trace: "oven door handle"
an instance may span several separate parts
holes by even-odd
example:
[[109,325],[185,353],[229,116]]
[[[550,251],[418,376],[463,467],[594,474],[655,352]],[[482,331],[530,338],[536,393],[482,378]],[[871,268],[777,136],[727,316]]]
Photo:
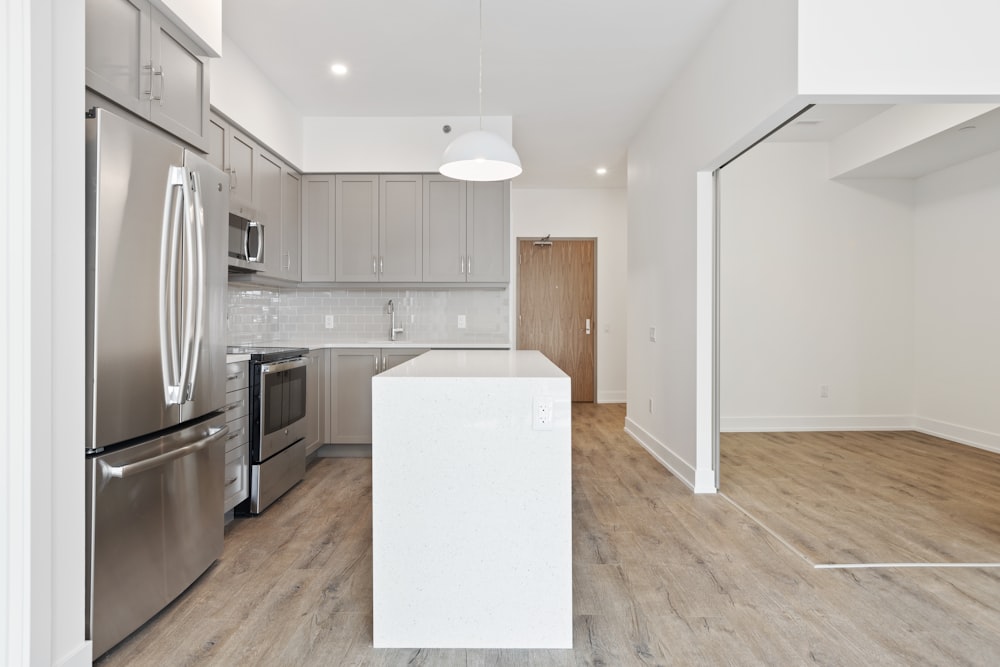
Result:
[[144,460],[119,466],[113,466],[102,460],[100,463],[107,476],[122,479],[147,471],[201,450],[218,441],[228,433],[229,429],[228,424],[210,432],[208,436],[188,445],[179,448]]
[[307,366],[307,361],[304,357],[299,357],[294,359],[271,363],[266,363],[261,366],[261,370],[262,374],[275,373],[302,367]]

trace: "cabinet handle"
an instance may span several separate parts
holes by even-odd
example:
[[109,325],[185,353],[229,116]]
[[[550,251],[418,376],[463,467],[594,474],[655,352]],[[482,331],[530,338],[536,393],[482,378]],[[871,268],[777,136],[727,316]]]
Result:
[[228,486],[232,484],[238,480],[239,476],[230,479],[225,482],[224,486]]
[[234,373],[236,374],[231,374],[226,377],[227,382],[230,381],[238,379],[240,377],[241,373]]
[[471,256],[467,256],[467,269],[466,273],[469,275],[473,274],[472,273],[472,260]]
[[143,66],[143,70],[150,71],[149,81],[149,85],[148,89],[144,93],[150,100],[153,98],[152,91],[153,86],[152,82],[154,74],[153,73],[153,66],[151,60],[150,63]]
[[378,273],[377,268],[377,260],[378,260],[377,256],[373,256],[373,274],[377,274]]
[[464,256],[460,256],[460,272],[461,274],[465,274],[465,258]]
[[282,270],[290,270],[290,253],[286,251],[283,255],[284,259],[282,263]]
[[[165,91],[165,75],[163,66],[161,65],[158,71],[154,69],[152,74],[160,77],[160,91],[159,96],[150,99],[156,99],[162,107],[162,102]],[[152,89],[152,83],[151,86]]]
[[238,176],[236,168],[231,168],[229,174],[230,172],[230,189],[233,190],[238,187]]
[[379,274],[380,274],[384,273],[383,264],[383,259],[384,259],[381,255],[379,258]]
[[375,354],[373,358],[373,375],[377,375],[379,371],[379,355]]

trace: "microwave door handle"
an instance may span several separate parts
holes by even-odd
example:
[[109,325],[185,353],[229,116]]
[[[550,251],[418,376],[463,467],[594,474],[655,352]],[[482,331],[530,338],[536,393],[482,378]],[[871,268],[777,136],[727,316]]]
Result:
[[[264,228],[263,224],[258,221],[248,221],[246,228],[245,246],[247,261],[256,262],[263,262],[263,250],[264,244],[263,240]],[[250,244],[250,229],[257,229],[257,246],[253,255],[251,255]]]
[[169,405],[178,404],[180,400],[178,378],[180,374],[177,332],[178,301],[177,294],[177,277],[180,243],[180,227],[178,220],[182,213],[176,194],[178,186],[183,190],[184,180],[184,168],[172,166],[168,173],[164,203],[161,238],[159,306],[161,366],[165,402]]
[[193,217],[190,221],[194,243],[193,282],[190,286],[190,292],[193,293],[194,301],[191,346],[187,362],[187,378],[185,399],[192,401],[204,334],[206,263],[205,239],[206,235],[200,176],[198,172],[191,170],[190,175],[190,189],[193,194]]

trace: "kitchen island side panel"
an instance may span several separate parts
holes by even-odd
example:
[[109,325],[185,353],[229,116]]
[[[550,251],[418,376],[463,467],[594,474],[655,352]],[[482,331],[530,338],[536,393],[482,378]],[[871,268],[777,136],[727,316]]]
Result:
[[[569,377],[490,378],[478,377],[377,377],[373,381],[373,504],[374,646],[379,647],[493,648],[572,648],[572,618],[570,396]],[[533,398],[551,397],[553,405],[552,431],[533,429]]]

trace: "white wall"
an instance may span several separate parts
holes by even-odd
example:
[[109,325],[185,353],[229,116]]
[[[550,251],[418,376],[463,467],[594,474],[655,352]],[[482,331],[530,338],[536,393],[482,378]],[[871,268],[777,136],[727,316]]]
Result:
[[997,385],[1000,374],[1000,217],[1000,151],[919,179],[916,185],[916,208],[914,217],[915,311],[915,376],[914,403],[917,427],[928,432],[1000,452],[1000,395]]
[[223,46],[222,29],[222,0],[152,0],[153,4],[166,14],[172,21],[178,25],[186,27],[186,32],[205,50],[207,55],[216,56],[221,55]]
[[0,432],[4,463],[0,470],[0,618],[0,663],[14,665],[90,665],[91,644],[84,640],[84,368],[82,332],[84,328],[84,211],[84,0],[11,0],[5,4],[0,25],[0,71],[4,72],[4,93],[0,100],[0,126],[7,130],[0,166],[0,208],[4,222],[0,227],[0,310],[4,315],[0,344],[8,353],[0,380]]
[[1000,22],[1000,4],[992,0],[952,0],[946,3],[939,0],[799,0],[799,91],[807,95],[938,96],[994,96],[998,93],[995,73],[1000,63],[1000,40],[996,40],[996,27]]
[[[763,143],[721,170],[720,279],[720,386],[722,430],[760,430],[909,428],[912,414],[913,290],[912,180],[835,181],[828,178],[828,143]],[[820,397],[820,386],[828,386],[828,398]]]
[[[712,287],[709,279],[699,303],[698,262],[708,262],[711,277],[711,234],[707,244],[698,242],[697,171],[715,167],[792,112],[795,108],[796,3],[792,0],[770,0],[763,2],[734,2],[711,36],[663,98],[629,146],[628,235],[627,431],[686,483],[699,491],[714,491],[710,438],[712,423],[696,420],[697,409],[712,400],[712,367],[695,364],[699,354],[711,360]],[[707,335],[698,329],[699,308],[709,313]],[[698,455],[698,429],[710,435]],[[656,327],[656,342],[650,342],[649,327]],[[706,228],[713,228],[710,209]]]
[[223,58],[210,60],[210,102],[213,107],[239,125],[258,140],[300,170],[303,163],[303,121],[301,115],[290,102],[228,36],[223,35]]
[[[627,219],[625,189],[513,189],[511,194],[511,224],[513,237],[538,238],[551,234],[555,238],[597,238],[597,310],[595,321],[597,338],[596,361],[597,383],[597,402],[626,402],[626,300],[624,296],[627,292]],[[515,242],[512,246],[511,288],[511,322],[516,324],[517,266],[517,247]],[[511,332],[511,341],[516,340],[516,334]]]
[[[311,173],[437,172],[445,149],[454,139],[464,132],[479,129],[481,120],[477,117],[305,117],[304,122],[304,170]],[[512,118],[508,116],[488,116],[483,118],[483,128],[496,133],[508,141],[512,140]],[[453,129],[447,134],[442,129],[447,124]]]

